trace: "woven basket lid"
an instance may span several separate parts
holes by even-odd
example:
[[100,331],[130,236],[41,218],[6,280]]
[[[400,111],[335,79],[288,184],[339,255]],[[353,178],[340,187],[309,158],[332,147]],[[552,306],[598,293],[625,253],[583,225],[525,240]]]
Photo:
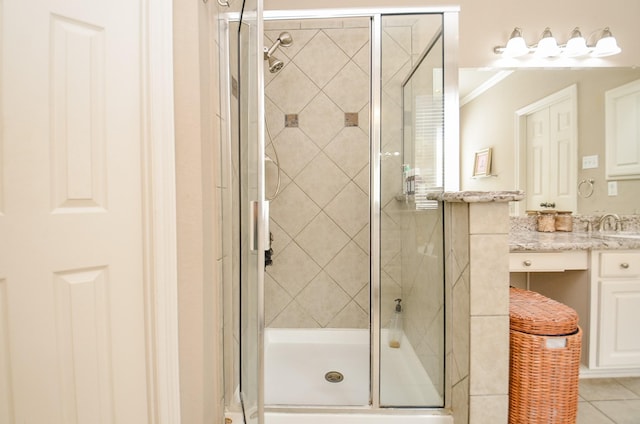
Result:
[[568,335],[577,332],[578,316],[575,310],[559,302],[535,292],[511,287],[510,292],[510,329],[529,334],[542,335]]

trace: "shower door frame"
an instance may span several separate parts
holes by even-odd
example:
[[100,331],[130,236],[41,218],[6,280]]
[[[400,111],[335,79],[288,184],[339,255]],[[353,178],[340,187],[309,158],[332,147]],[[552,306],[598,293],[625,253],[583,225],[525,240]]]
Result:
[[[424,414],[426,410],[435,411],[443,411],[451,406],[450,387],[445,384],[445,401],[444,408],[424,408],[380,407],[380,375],[381,313],[380,309],[381,293],[380,268],[381,172],[381,121],[381,45],[382,15],[442,14],[442,32],[444,43],[443,72],[444,98],[444,160],[447,172],[444,178],[444,191],[459,191],[459,127],[458,72],[458,21],[460,8],[456,6],[439,7],[370,8],[349,8],[282,10],[263,10],[263,20],[324,19],[358,17],[372,18],[371,34],[370,91],[371,108],[370,113],[370,288],[371,292],[370,319],[370,404],[362,407],[287,407],[283,408],[263,406],[265,411],[287,411],[324,412],[338,409],[342,411],[387,413],[411,415],[416,414]],[[264,359],[259,361],[259,391],[264,391]],[[450,320],[445,318],[445,332],[449,333]],[[264,318],[258,331],[264,334]],[[449,380],[446,375],[447,366],[445,363],[445,381]],[[234,20],[232,14],[229,20]],[[261,141],[264,147],[264,137]]]

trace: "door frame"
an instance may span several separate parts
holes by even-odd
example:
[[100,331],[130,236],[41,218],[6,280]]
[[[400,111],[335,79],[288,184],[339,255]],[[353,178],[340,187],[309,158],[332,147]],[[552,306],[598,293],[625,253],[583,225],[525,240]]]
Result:
[[153,424],[179,424],[181,419],[180,406],[178,318],[176,193],[173,78],[173,0],[141,0],[142,116],[142,147],[143,255],[145,302],[145,327],[149,422]]

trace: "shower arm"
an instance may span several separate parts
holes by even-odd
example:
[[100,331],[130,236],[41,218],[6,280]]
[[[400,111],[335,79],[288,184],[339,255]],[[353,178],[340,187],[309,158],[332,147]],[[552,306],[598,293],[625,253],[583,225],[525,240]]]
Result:
[[266,48],[265,46],[264,53],[265,59],[268,59],[274,53],[276,49],[280,46],[281,42],[280,38],[278,38],[274,44],[269,48]]
[[288,32],[282,32],[275,41],[273,45],[269,48],[264,47],[264,59],[268,59],[275,51],[279,46],[285,47],[289,47],[293,43],[293,39]]

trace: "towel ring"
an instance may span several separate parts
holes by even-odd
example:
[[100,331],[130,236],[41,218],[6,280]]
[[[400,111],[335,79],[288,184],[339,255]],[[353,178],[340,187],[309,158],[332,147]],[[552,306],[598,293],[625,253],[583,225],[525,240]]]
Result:
[[594,179],[583,179],[578,185],[578,194],[580,197],[587,198],[591,196],[593,194],[594,190]]

